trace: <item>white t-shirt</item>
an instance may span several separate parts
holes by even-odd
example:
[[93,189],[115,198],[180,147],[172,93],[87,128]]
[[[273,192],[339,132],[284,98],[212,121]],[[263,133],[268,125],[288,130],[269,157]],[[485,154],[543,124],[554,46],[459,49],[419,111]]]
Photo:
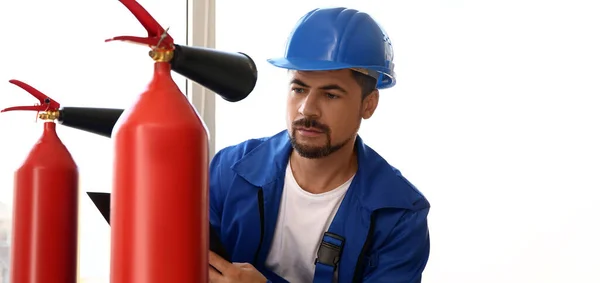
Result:
[[316,258],[317,250],[323,235],[328,229],[352,181],[353,177],[334,190],[319,194],[312,194],[302,189],[295,180],[290,166],[288,163],[285,179],[279,213],[274,234],[272,245],[266,261],[266,267],[291,283],[312,283],[315,267],[314,262]]

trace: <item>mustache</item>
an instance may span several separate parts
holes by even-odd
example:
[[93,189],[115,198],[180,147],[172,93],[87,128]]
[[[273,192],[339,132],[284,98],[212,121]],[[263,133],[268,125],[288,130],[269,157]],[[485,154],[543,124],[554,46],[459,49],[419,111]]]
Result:
[[330,128],[326,125],[321,123],[314,119],[307,118],[303,118],[295,121],[293,123],[294,128],[299,127],[309,128],[313,128],[321,130],[324,132],[328,133]]

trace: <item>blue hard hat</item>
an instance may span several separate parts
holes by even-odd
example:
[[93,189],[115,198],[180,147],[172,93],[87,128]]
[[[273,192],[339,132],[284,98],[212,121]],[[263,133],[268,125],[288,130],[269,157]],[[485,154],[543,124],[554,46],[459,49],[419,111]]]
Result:
[[310,11],[299,20],[289,36],[286,46],[285,54],[283,58],[270,59],[266,60],[274,66],[293,70],[312,71],[348,69],[353,69],[377,78],[377,88],[381,89],[393,87],[396,82],[394,70],[392,44],[384,29],[367,14],[353,9],[343,8],[321,8]]

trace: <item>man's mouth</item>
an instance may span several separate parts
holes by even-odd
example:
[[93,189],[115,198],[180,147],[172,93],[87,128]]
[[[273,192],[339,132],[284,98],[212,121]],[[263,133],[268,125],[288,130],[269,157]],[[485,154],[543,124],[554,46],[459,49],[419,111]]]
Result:
[[311,128],[302,127],[298,127],[297,130],[305,132],[314,133],[322,133],[325,132],[321,130],[316,128],[311,127]]

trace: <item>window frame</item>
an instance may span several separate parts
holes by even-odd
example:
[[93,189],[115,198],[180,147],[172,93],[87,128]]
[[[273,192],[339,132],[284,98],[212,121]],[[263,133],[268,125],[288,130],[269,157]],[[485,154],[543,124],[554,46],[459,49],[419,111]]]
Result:
[[[216,43],[215,38],[215,14],[215,0],[187,0],[187,36],[186,45],[211,48],[215,48]],[[216,131],[215,114],[216,110],[215,99],[215,93],[200,85],[189,80],[186,80],[186,94],[191,103],[195,107],[202,118],[206,126],[209,133],[209,157],[211,161],[215,153],[215,141]]]

